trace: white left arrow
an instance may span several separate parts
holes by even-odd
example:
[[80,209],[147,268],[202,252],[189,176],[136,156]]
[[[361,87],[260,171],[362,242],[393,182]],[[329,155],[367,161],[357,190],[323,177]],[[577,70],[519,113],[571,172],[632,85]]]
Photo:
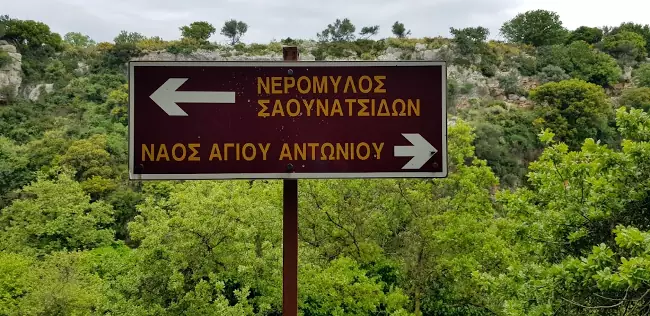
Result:
[[170,116],[187,116],[188,114],[179,107],[176,103],[235,103],[235,92],[223,92],[201,91],[176,91],[190,78],[170,78],[153,93],[150,97],[158,106]]
[[402,167],[402,169],[420,169],[438,150],[418,133],[407,134],[406,132],[402,134],[413,146],[394,146],[394,157],[413,157],[407,164]]

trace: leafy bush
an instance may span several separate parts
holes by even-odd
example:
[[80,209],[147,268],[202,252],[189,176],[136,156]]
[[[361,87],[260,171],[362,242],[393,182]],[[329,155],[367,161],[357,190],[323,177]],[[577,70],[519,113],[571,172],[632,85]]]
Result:
[[630,108],[635,108],[642,109],[647,112],[650,112],[650,87],[639,87],[641,88],[636,88],[624,90],[619,101],[620,105]]
[[515,63],[516,69],[524,76],[534,76],[537,72],[537,62],[536,58],[530,56],[522,55],[518,55],[511,60]]
[[485,101],[478,105],[463,110],[458,115],[471,122],[475,129],[476,137],[474,143],[477,157],[486,160],[488,165],[501,179],[501,185],[508,187],[516,187],[525,184],[528,163],[536,159],[541,150],[541,145],[537,138],[537,131],[532,123],[535,118],[534,113],[526,109],[508,106],[504,101]]
[[525,92],[519,83],[519,76],[515,72],[511,72],[504,75],[500,75],[497,79],[501,88],[502,88],[507,95],[513,94],[520,95],[525,95]]
[[613,140],[612,135],[614,133],[609,124],[614,118],[614,112],[602,87],[576,78],[559,82],[550,82],[531,90],[529,96],[536,104],[535,108],[539,116],[544,120],[545,126],[555,133],[559,140],[565,142],[572,149],[579,149],[585,138],[593,138],[610,144]]
[[624,64],[628,64],[633,61],[641,61],[645,59],[647,55],[646,48],[645,50],[646,43],[645,39],[640,35],[633,32],[624,31],[615,34],[606,36],[603,40],[602,44],[603,50],[618,59],[623,61]]
[[164,50],[171,44],[168,42],[163,40],[162,38],[158,37],[150,37],[152,38],[147,38],[137,42],[136,45],[137,48],[143,51],[159,51]]
[[616,34],[620,32],[633,32],[642,36],[646,43],[646,48],[645,46],[646,51],[650,53],[650,25],[646,25],[638,24],[630,22],[625,22],[617,27],[611,29],[610,34]]
[[557,82],[565,80],[570,79],[570,76],[560,67],[553,65],[548,65],[542,68],[537,76],[539,81],[542,83],[553,82]]
[[0,68],[2,68],[8,65],[12,62],[12,58],[11,57],[7,52],[1,51],[0,52]]
[[567,41],[567,44],[577,41],[584,41],[590,44],[598,43],[602,40],[603,34],[603,30],[595,27],[582,26],[571,32],[569,37]]
[[176,41],[171,42],[169,46],[166,48],[167,52],[174,54],[190,54],[195,51],[201,48],[201,43],[195,39],[189,38],[183,38],[182,40]]
[[596,50],[584,41],[577,41],[567,45],[556,45],[541,47],[538,52],[537,58],[539,67],[543,68],[549,65],[555,65],[561,67],[568,74],[572,77],[576,78],[605,87],[610,86],[618,82],[622,76],[622,72],[615,59],[607,54]]
[[633,71],[633,81],[634,81],[636,85],[643,87],[650,87],[650,63],[644,63],[637,69]]

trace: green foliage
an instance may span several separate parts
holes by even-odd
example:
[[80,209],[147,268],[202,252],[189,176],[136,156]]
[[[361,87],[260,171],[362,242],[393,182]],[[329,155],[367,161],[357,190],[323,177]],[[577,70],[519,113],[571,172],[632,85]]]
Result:
[[568,33],[566,29],[562,26],[562,22],[558,14],[554,12],[545,10],[532,10],[524,13],[517,14],[514,18],[504,23],[500,29],[500,31],[507,40],[517,43],[529,44],[537,47],[542,46],[564,43]]
[[565,46],[561,45],[555,45],[542,47],[538,50],[537,59],[538,67],[543,68],[549,65],[554,65],[562,68],[568,74],[572,77],[603,86],[604,87],[610,86],[618,82],[622,75],[621,69],[613,58],[607,54],[593,49],[588,43],[581,41],[577,41]]
[[25,187],[21,191],[21,199],[13,201],[11,205],[3,209],[0,215],[0,238],[5,241],[0,246],[0,250],[31,254],[46,254],[54,251],[88,249],[108,244],[113,241],[113,231],[107,227],[112,223],[112,209],[109,205],[102,201],[90,203],[88,196],[84,194],[79,183],[73,180],[65,174],[60,174],[53,181],[40,176],[38,181]]
[[499,85],[504,91],[506,95],[514,94],[519,95],[525,95],[525,90],[520,86],[519,81],[519,77],[516,72],[511,72],[505,75],[501,75],[497,78]]
[[570,32],[567,42],[567,44],[577,41],[583,41],[589,44],[593,44],[597,43],[601,41],[603,37],[603,30],[599,28],[595,27],[582,26]]
[[555,82],[559,82],[565,80],[570,79],[570,77],[563,68],[553,65],[548,65],[542,68],[537,76],[539,81],[542,83]]
[[135,45],[137,43],[145,39],[145,36],[137,32],[129,32],[125,30],[123,30],[114,38],[114,42],[116,46],[118,45],[131,44]]
[[642,36],[646,42],[646,46],[645,48],[646,52],[650,52],[650,25],[646,25],[638,24],[630,22],[625,22],[620,25],[611,29],[609,34],[615,34],[621,32],[633,32],[638,34]]
[[120,42],[113,46],[109,48],[107,52],[103,54],[101,59],[95,67],[98,68],[107,68],[114,71],[121,72],[126,69],[126,65],[133,57],[137,57],[142,56],[143,52],[135,43],[129,42],[124,42],[120,41]]
[[460,53],[466,55],[479,53],[485,50],[487,46],[486,43],[487,36],[489,35],[489,30],[486,28],[478,26],[480,27],[473,27],[461,29],[450,28],[450,32],[453,36],[452,42],[456,45]]
[[79,181],[89,180],[94,177],[109,178],[113,175],[113,170],[110,165],[111,155],[106,151],[107,141],[105,135],[94,135],[88,139],[78,140],[72,143],[64,155],[59,157],[53,162],[61,166],[69,168],[74,171],[74,178]]
[[537,62],[536,58],[529,56],[521,54],[514,57],[512,60],[515,64],[517,69],[521,75],[526,76],[534,76],[537,72]]
[[476,137],[474,145],[477,157],[485,160],[495,173],[501,180],[501,185],[509,187],[519,187],[525,184],[525,177],[528,171],[528,163],[534,160],[538,155],[541,148],[533,125],[534,113],[525,109],[507,106],[505,102],[492,102],[488,104],[482,104],[462,112],[463,117],[467,117],[475,128]]
[[248,25],[243,21],[239,21],[232,19],[225,22],[221,30],[221,35],[225,36],[230,39],[230,45],[234,45],[240,42],[240,38],[246,33],[248,29]]
[[4,51],[0,51],[0,68],[2,68],[8,65],[12,62],[12,58],[11,57],[8,53]]
[[7,205],[3,198],[8,197],[7,194],[12,191],[19,188],[33,178],[32,175],[29,171],[28,166],[29,161],[23,147],[17,145],[11,140],[3,136],[0,136],[0,209]]
[[[183,26],[179,28],[181,30],[183,38],[192,39],[197,41],[201,43],[207,42],[210,37],[216,32],[216,28],[211,24],[205,21],[198,21],[192,23],[188,26]],[[237,27],[234,28],[237,30]]]
[[629,89],[624,90],[619,100],[619,104],[626,107],[631,108],[641,109],[647,112],[650,112],[650,87],[642,87]]
[[618,59],[622,59],[626,65],[632,61],[644,61],[647,55],[645,45],[646,47],[646,41],[642,36],[636,33],[627,31],[622,31],[612,35],[604,36],[602,45],[603,50]]
[[324,30],[317,34],[317,36],[320,42],[347,42],[351,41],[355,39],[355,34],[356,28],[348,18],[344,18],[343,20],[339,19],[335,20],[334,24],[328,24]]
[[362,27],[361,32],[360,30],[360,35],[366,39],[372,36],[378,35],[377,34],[380,28],[379,25],[375,25],[373,26],[368,26]]
[[391,313],[399,313],[404,316],[406,312],[403,308],[409,300],[402,292],[383,293],[381,284],[374,278],[368,277],[366,272],[360,269],[357,262],[351,258],[341,257],[330,262],[328,266],[324,269],[317,266],[310,265],[303,267],[301,273],[304,277],[299,280],[304,280],[299,286],[302,292],[307,295],[300,295],[299,307],[305,314],[318,316],[335,315],[366,315],[378,313],[383,306]]
[[637,86],[644,87],[650,87],[650,63],[643,63],[645,64],[641,64],[638,68],[633,71],[633,80]]
[[392,33],[398,38],[405,38],[411,34],[411,31],[406,29],[403,23],[398,22],[397,20],[392,26]]
[[8,41],[16,46],[19,52],[24,53],[30,50],[41,50],[44,45],[56,51],[60,51],[62,48],[62,40],[60,35],[51,31],[48,25],[44,24],[45,23],[29,20],[7,19],[4,24],[5,26],[4,36],[0,38]]
[[199,41],[189,38],[183,38],[183,39],[171,43],[166,47],[166,51],[173,54],[186,54],[184,55],[190,54],[195,51],[206,46],[202,45]]
[[64,42],[72,47],[77,48],[86,48],[90,46],[93,46],[97,43],[93,40],[87,35],[77,32],[69,32],[65,34],[63,38]]
[[613,131],[609,125],[614,113],[605,93],[601,87],[578,79],[572,79],[559,82],[549,82],[530,91],[530,99],[536,102],[536,108],[545,128],[550,128],[557,136],[559,140],[566,143],[572,149],[579,148],[584,139],[589,138],[597,139],[606,143],[611,143]]
[[[649,235],[650,137],[649,90],[650,66],[643,64],[632,73],[638,89],[602,89],[617,82],[621,74],[614,58],[589,46],[601,36],[597,28],[578,28],[562,43],[537,47],[486,41],[487,31],[479,28],[453,29],[454,39],[397,37],[383,40],[349,39],[338,28],[311,51],[318,58],[350,56],[372,61],[389,47],[397,47],[410,59],[418,43],[434,50],[453,42],[465,65],[484,74],[511,73],[496,79],[505,90],[523,95],[515,73],[537,76],[544,83],[529,94],[535,108],[463,96],[463,108],[453,106],[460,95],[477,93],[475,85],[448,79],[448,178],[438,179],[364,179],[300,180],[300,198],[300,312],[305,315],[631,315],[647,313]],[[55,91],[34,102],[18,98],[0,108],[0,315],[281,315],[282,306],[282,181],[128,181],[128,93],[126,61],[147,51],[166,50],[181,53],[218,47],[198,38],[185,37],[174,42],[122,31],[115,43],[93,43],[78,32],[67,34],[60,50],[46,44],[22,50],[25,84],[55,83]],[[626,24],[613,30],[605,27],[606,41],[593,45],[614,54],[646,33],[642,25]],[[313,41],[286,39],[266,44],[235,44],[223,50],[230,54],[258,55],[281,51],[283,43],[313,48]],[[615,113],[608,99],[620,93],[619,108]],[[369,37],[375,27],[367,26],[358,36]],[[552,17],[539,23],[524,19],[527,25],[548,24]],[[551,40],[546,31],[532,39]]]
[[157,51],[164,50],[171,44],[168,42],[163,40],[162,38],[158,37],[150,37],[137,42],[136,44],[136,48],[143,51]]
[[7,28],[7,24],[10,19],[8,15],[0,15],[0,38],[4,38]]

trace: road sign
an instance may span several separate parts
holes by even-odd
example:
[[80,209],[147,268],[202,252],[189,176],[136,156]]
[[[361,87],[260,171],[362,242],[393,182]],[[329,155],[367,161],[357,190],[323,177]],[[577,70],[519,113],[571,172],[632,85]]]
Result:
[[447,177],[446,66],[444,62],[409,61],[369,62],[171,62],[132,61],[129,68],[130,107],[129,112],[129,170],[131,179],[251,179]]

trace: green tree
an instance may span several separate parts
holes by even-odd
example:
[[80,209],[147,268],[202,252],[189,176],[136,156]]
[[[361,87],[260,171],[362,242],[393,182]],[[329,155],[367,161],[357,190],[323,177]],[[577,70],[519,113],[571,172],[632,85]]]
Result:
[[0,209],[6,206],[7,200],[6,194],[14,190],[19,188],[28,182],[32,177],[31,173],[28,168],[28,158],[22,147],[17,145],[11,140],[3,136],[0,136]]
[[612,35],[608,35],[604,37],[602,45],[604,51],[616,58],[623,61],[625,65],[635,61],[644,61],[647,55],[645,39],[640,35],[636,33],[627,31],[621,31],[623,32],[618,32]]
[[122,44],[132,44],[134,45],[139,42],[147,38],[143,35],[137,32],[127,32],[126,30],[122,30],[114,39],[114,44],[115,42],[116,46]]
[[642,36],[646,42],[646,46],[645,48],[646,52],[650,53],[650,25],[644,25],[631,22],[625,22],[618,26],[619,27],[612,28],[608,34],[613,35],[620,32],[633,32],[638,34]]
[[579,148],[585,138],[593,138],[610,144],[613,140],[613,132],[608,124],[613,120],[614,112],[602,87],[576,78],[559,82],[549,82],[530,91],[530,99],[536,102],[535,108],[545,128],[550,128],[557,136],[559,140],[565,142],[572,149]]
[[378,313],[383,304],[390,313],[401,315],[407,314],[404,308],[409,298],[398,290],[388,293],[384,293],[380,280],[376,277],[368,277],[367,272],[361,269],[355,260],[345,257],[340,257],[332,261],[325,268],[312,264],[301,266],[301,274],[305,277],[298,279],[302,281],[299,286],[301,290],[299,309],[306,315],[323,316],[336,314],[347,315],[366,315]]
[[8,22],[10,19],[8,15],[0,15],[0,39],[4,38],[4,35],[5,37]]
[[8,19],[5,23],[5,35],[1,38],[14,44],[21,53],[27,52],[28,50],[41,48],[45,45],[57,51],[62,50],[62,41],[61,36],[57,33],[51,32],[50,27],[44,23],[31,20]]
[[567,44],[577,41],[583,41],[589,44],[593,44],[597,43],[601,41],[603,37],[603,30],[599,28],[595,27],[582,26],[570,32],[567,42]]
[[65,250],[70,251],[93,248],[111,243],[113,239],[113,231],[108,228],[113,222],[111,206],[103,202],[90,203],[89,198],[81,189],[81,185],[65,174],[60,174],[53,181],[42,176],[35,182],[21,189],[22,198],[14,201],[0,212],[0,239],[4,240],[0,245],[0,250],[5,250],[33,255]]
[[487,49],[487,45],[486,41],[490,31],[486,28],[480,26],[478,27],[471,27],[460,29],[450,28],[450,32],[453,36],[452,42],[455,44],[460,54],[467,55],[479,54],[485,52]]
[[[141,212],[129,225],[130,236],[139,243],[138,251],[141,257],[136,272],[138,276],[135,286],[144,302],[161,307],[159,313],[178,314],[190,310],[209,310],[211,304],[220,305],[220,309],[232,309],[232,315],[252,315],[253,309],[263,314],[281,310],[281,243],[282,237],[281,186],[275,183],[254,182],[251,187],[248,182],[229,181],[225,182],[188,182],[167,187],[168,197],[152,198],[151,194],[140,208]],[[236,301],[238,305],[226,308],[228,297]],[[211,315],[219,315],[217,307]],[[145,193],[152,191],[146,187]]]
[[362,37],[367,38],[377,35],[379,31],[379,25],[375,25],[373,26],[366,26],[361,29],[360,34]]
[[543,68],[549,65],[554,65],[562,68],[568,74],[572,77],[580,79],[603,86],[610,86],[618,82],[622,76],[622,72],[615,59],[609,55],[595,49],[583,41],[576,41],[566,46],[562,45],[556,45],[540,47],[537,53],[537,66]]
[[221,35],[223,35],[230,39],[230,45],[234,45],[240,42],[240,38],[246,33],[248,29],[248,25],[242,21],[238,21],[234,19],[225,22],[221,30]]
[[77,48],[86,48],[90,46],[93,46],[97,43],[93,40],[87,35],[77,32],[69,32],[65,34],[63,39],[65,43],[66,43],[71,46]]
[[210,37],[216,32],[216,28],[211,24],[207,22],[203,21],[192,22],[189,26],[183,26],[179,28],[181,30],[183,38],[193,39],[203,43],[207,42]]
[[558,14],[554,12],[545,10],[533,10],[518,14],[514,18],[504,23],[500,29],[501,34],[509,41],[537,46],[551,45],[564,43],[568,33],[563,26]]
[[548,144],[540,158],[530,165],[530,188],[499,192],[497,200],[505,217],[502,223],[502,234],[522,256],[518,264],[509,267],[507,273],[475,273],[482,294],[492,296],[491,300],[502,314],[519,315],[545,315],[556,314],[567,315],[642,314],[647,311],[647,301],[644,296],[650,287],[643,277],[637,276],[647,274],[647,232],[639,228],[649,225],[646,207],[650,149],[650,117],[643,110],[619,108],[616,115],[618,128],[625,140],[621,150],[617,151],[592,139],[586,139],[579,150],[570,151],[567,144],[554,140],[554,134],[547,131],[540,133],[540,139]]
[[525,185],[528,163],[537,158],[540,148],[533,122],[535,117],[532,111],[514,106],[509,106],[504,102],[494,102],[486,105],[482,104],[475,109],[469,109],[462,113],[469,120],[475,131],[475,140],[474,144],[476,155],[479,159],[484,159],[499,178],[501,186],[514,188]]
[[643,63],[638,68],[633,71],[633,80],[636,84],[637,86],[644,87],[650,87],[650,63]]
[[392,26],[392,32],[396,37],[400,38],[404,38],[410,35],[411,33],[411,31],[409,30],[407,31],[403,23],[401,23],[398,21],[396,21]]
[[317,34],[318,38],[321,42],[346,42],[351,41],[355,39],[355,34],[356,28],[348,18],[344,18],[343,20],[337,18],[334,23],[329,25],[321,32]]

